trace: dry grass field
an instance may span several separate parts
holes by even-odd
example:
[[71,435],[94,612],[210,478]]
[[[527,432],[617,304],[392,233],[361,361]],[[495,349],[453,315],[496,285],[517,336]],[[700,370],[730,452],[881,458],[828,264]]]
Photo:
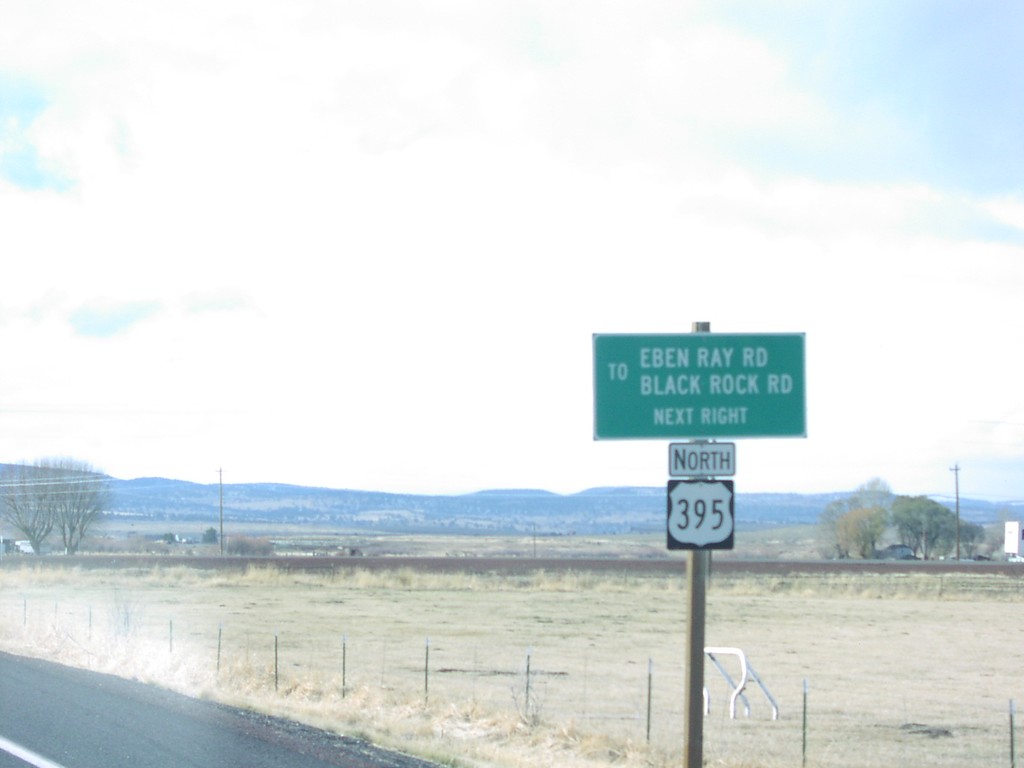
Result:
[[[565,571],[498,574],[423,573],[410,570],[283,571],[270,565],[232,571],[200,570],[180,566],[104,569],[44,567],[29,558],[8,558],[0,569],[0,648],[141,679],[188,693],[279,714],[460,766],[665,766],[681,764],[685,593],[684,575]],[[1010,751],[1009,702],[1024,696],[1023,579],[979,570],[977,574],[912,574],[715,576],[708,597],[707,644],[742,647],[782,709],[776,722],[758,689],[748,688],[751,716],[728,719],[726,685],[709,663],[706,672],[712,707],[704,728],[707,765],[742,768],[800,765],[803,758],[803,690],[808,681],[807,766],[953,766],[1007,764]]]

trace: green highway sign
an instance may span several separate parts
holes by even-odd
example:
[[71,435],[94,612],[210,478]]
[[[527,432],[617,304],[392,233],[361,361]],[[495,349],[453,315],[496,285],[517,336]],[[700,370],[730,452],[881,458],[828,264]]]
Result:
[[805,334],[736,334],[694,333],[686,334],[594,334],[594,435],[595,439],[728,438],[759,437],[806,437]]

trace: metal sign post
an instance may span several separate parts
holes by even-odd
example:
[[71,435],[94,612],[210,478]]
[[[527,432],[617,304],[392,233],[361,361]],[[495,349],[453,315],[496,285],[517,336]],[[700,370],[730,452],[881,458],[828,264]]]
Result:
[[[703,705],[706,598],[707,581],[711,555],[709,550],[692,550],[687,557],[687,628],[685,677],[686,695],[684,711],[685,743],[685,768],[703,768],[703,728],[704,714]],[[710,333],[710,322],[693,322],[692,333]]]
[[710,562],[710,551],[694,550],[689,553],[687,560],[687,636],[685,681],[686,695],[684,712],[685,732],[685,768],[703,768],[703,709],[706,585]]

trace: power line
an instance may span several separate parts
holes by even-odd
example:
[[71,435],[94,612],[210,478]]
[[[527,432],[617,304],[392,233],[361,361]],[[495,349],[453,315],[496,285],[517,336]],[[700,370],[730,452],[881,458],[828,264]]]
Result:
[[12,488],[37,487],[51,485],[65,486],[75,484],[81,484],[109,482],[109,478],[102,476],[98,477],[86,477],[78,478],[72,477],[48,479],[33,479],[0,481],[0,488]]

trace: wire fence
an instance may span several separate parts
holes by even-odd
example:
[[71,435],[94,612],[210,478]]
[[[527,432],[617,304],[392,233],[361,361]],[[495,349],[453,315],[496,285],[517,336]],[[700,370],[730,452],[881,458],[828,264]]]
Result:
[[[259,620],[210,622],[182,612],[155,610],[125,595],[102,607],[6,595],[0,601],[3,641],[7,647],[105,671],[119,672],[182,688],[183,677],[222,689],[246,692],[262,700],[312,698],[341,710],[354,701],[363,707],[371,693],[376,707],[415,707],[422,712],[453,707],[476,715],[482,722],[495,715],[513,719],[525,728],[554,723],[578,741],[599,735],[609,744],[628,744],[633,750],[656,749],[673,756],[682,750],[684,683],[683,654],[635,654],[629,658],[607,658],[598,647],[574,657],[548,654],[544,644],[528,645],[446,634],[440,625],[428,633],[380,636],[353,627],[328,635],[292,627],[285,630]],[[834,691],[829,677],[765,680],[778,704],[778,719],[773,719],[772,699],[750,684],[731,717],[729,702],[734,689],[713,664],[705,665],[708,709],[705,719],[705,757],[714,764],[743,766],[1016,765],[1017,755],[1013,697],[915,690],[913,680],[894,680],[891,689],[880,691],[859,709]],[[612,746],[606,754],[614,762],[617,752]]]

